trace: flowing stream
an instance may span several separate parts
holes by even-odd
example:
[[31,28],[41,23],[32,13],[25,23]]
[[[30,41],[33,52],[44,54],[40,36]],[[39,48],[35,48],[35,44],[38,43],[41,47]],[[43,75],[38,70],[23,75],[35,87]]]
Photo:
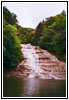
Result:
[[25,45],[26,44],[21,44],[22,48],[22,54],[23,52],[25,59],[26,57],[26,62],[27,63],[23,64],[30,67],[32,71],[30,75],[29,74],[29,79],[31,77],[35,77],[37,75],[41,77],[44,76],[40,73],[44,71],[40,68],[39,63],[39,59],[37,54],[36,53],[34,47],[35,49],[35,47],[29,44]]
[[[28,78],[32,78],[37,77],[45,79],[53,79],[51,78],[56,79],[65,79],[65,73],[66,75],[65,70],[65,64],[57,59],[56,57],[52,55],[48,52],[45,50],[43,50],[37,46],[33,46],[30,44],[21,44],[22,50],[21,48],[23,55],[23,57],[26,59],[24,64],[21,65],[23,65],[30,69],[31,71],[30,72],[28,70],[27,74],[29,72],[29,73]],[[20,64],[19,67],[20,69]],[[60,74],[61,72],[61,76]]]

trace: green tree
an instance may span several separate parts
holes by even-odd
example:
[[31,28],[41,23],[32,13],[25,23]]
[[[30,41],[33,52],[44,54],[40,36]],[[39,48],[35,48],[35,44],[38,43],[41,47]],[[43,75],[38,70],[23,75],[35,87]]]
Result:
[[4,25],[3,36],[3,46],[4,44],[3,51],[3,65],[5,69],[10,69],[15,67],[13,66],[15,66],[20,62],[22,58],[22,54],[21,53],[19,41],[15,33],[18,31],[11,25]]
[[40,22],[37,27],[35,33],[35,45],[38,45],[39,38],[42,36],[43,26],[44,25]]
[[6,22],[12,25],[16,24],[18,22],[16,18],[17,17],[16,14],[12,13],[4,6],[3,9],[3,15],[5,19]]
[[56,16],[52,17],[46,18],[46,20],[39,24],[37,28],[36,27],[35,38],[35,43],[40,46],[40,47],[49,51],[53,53],[60,59],[64,61],[65,61],[66,49],[66,16],[64,10],[62,13]]

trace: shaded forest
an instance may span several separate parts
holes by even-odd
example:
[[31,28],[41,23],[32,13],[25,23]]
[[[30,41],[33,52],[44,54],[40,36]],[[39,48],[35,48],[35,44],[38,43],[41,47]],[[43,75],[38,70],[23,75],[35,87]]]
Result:
[[47,18],[41,22],[37,25],[36,29],[28,28],[21,27],[18,23],[16,14],[12,13],[5,7],[3,7],[3,65],[4,69],[8,70],[16,67],[17,64],[22,60],[22,56],[20,44],[23,43],[23,44],[32,43],[30,44],[39,46],[44,49],[47,50],[57,56],[58,58],[59,59],[65,62],[66,60],[66,14],[64,10],[63,10],[60,15],[59,13],[58,15]]

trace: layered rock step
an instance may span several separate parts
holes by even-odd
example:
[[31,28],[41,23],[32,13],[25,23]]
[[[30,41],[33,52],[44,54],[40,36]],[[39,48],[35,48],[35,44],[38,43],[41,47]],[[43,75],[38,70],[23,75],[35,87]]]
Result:
[[46,72],[42,73],[45,74],[47,71],[49,75],[53,77],[52,78],[62,79],[66,79],[66,64],[64,62],[60,61],[54,56],[47,51],[46,50],[42,50],[42,49],[38,47],[38,49],[36,51],[37,55],[38,53],[39,58],[39,62],[40,68],[44,70]]
[[[9,76],[20,77],[26,78],[27,76],[27,78],[31,76],[31,77],[34,76],[36,78],[51,79],[66,79],[66,64],[64,62],[60,61],[54,56],[47,51],[42,49],[38,46],[33,46],[30,44],[25,44],[21,45],[22,47],[23,59],[18,65],[16,71],[12,72],[9,73]],[[29,61],[32,60],[31,62]],[[31,63],[32,65],[29,64]]]

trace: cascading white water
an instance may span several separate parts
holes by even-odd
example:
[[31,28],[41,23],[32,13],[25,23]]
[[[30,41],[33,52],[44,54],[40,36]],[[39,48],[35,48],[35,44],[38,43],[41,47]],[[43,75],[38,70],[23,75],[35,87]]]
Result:
[[[51,78],[57,79],[62,79],[60,77],[61,77],[63,76],[59,76],[59,78],[58,78],[57,71],[59,74],[59,70],[61,69],[59,69],[61,65],[59,65],[59,63],[62,64],[58,59],[46,51],[44,50],[39,49],[34,46],[33,46],[30,44],[21,44],[22,49],[21,49],[24,56],[24,58],[26,58],[24,61],[26,62],[22,64],[24,65],[24,66],[29,69],[28,71],[26,70],[24,74],[28,74],[28,78],[29,78],[33,77],[31,78],[38,77],[44,79],[53,79]],[[53,74],[55,70],[56,74]],[[43,53],[41,54],[39,56],[39,53]],[[64,62],[63,65],[64,66],[65,66]],[[65,76],[64,77],[65,79]]]
[[43,71],[39,66],[39,61],[38,56],[35,51],[34,46],[33,46],[30,44],[24,45],[26,44],[21,44],[22,49],[21,49],[24,56],[27,60],[26,61],[25,65],[29,66],[32,70],[32,73],[28,76],[31,77],[35,77],[36,75],[41,76],[43,75],[39,74]]

